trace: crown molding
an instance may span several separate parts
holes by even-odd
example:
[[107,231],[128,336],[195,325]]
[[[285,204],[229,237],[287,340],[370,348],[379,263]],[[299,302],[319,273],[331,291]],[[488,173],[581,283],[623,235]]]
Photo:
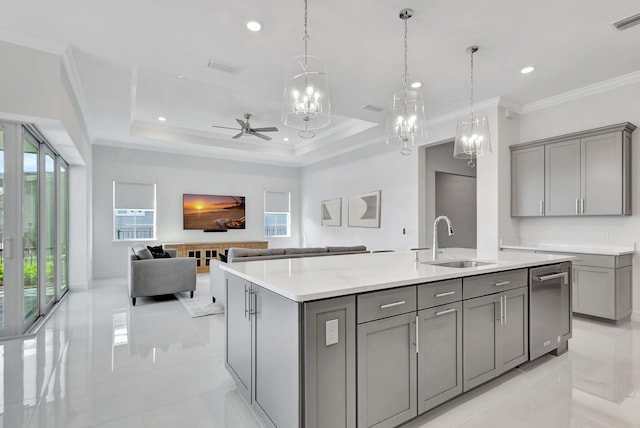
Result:
[[521,110],[521,114],[525,114],[562,104],[589,96],[605,92],[628,85],[640,82],[640,71],[637,71],[604,81],[589,85],[540,100],[523,105]]

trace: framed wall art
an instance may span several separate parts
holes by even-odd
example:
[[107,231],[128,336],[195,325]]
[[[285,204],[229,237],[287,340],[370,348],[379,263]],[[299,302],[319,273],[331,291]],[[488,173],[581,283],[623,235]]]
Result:
[[321,201],[321,222],[322,226],[341,226],[342,200],[341,198],[337,198],[331,200]]
[[349,198],[348,215],[348,227],[359,227],[380,228],[381,197],[381,191],[373,191],[371,192],[355,196]]

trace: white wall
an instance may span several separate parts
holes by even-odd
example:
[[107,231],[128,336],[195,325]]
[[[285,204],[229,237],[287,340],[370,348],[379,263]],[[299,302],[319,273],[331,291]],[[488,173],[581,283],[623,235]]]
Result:
[[[94,149],[93,164],[93,213],[94,257],[93,274],[94,278],[126,276],[126,248],[131,242],[112,242],[112,181],[156,183],[157,211],[157,241],[149,242],[145,245],[155,245],[172,242],[213,242],[269,240],[269,247],[300,247],[300,208],[299,172],[297,168],[282,167],[134,150],[97,145]],[[183,230],[182,193],[235,195],[246,196],[246,230],[231,230],[225,233],[207,233],[195,230]],[[290,191],[292,204],[292,236],[288,238],[275,238],[265,239],[263,233],[264,190]]]
[[[640,83],[636,83],[522,115],[520,131],[523,142],[624,122],[630,122],[640,127]],[[552,242],[573,243],[632,246],[640,241],[640,162],[640,131],[636,130],[633,135],[632,150],[634,158],[632,176],[632,216],[541,218],[521,219],[519,229],[521,243]],[[639,256],[634,257],[633,297],[634,319],[640,321],[640,263]]]
[[[380,143],[369,147],[301,168],[301,185],[302,195],[301,204],[303,243],[310,247],[332,245],[365,245],[372,250],[405,250],[417,246],[418,240],[417,220],[418,216],[418,152],[417,147],[410,156],[402,156],[397,148]],[[381,228],[348,227],[348,197],[381,189]],[[321,226],[321,201],[342,197],[342,226]]]

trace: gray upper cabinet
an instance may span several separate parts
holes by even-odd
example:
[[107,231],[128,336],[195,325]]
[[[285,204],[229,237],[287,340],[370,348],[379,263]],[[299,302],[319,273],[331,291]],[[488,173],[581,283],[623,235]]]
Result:
[[580,189],[580,179],[581,175],[580,166],[580,139],[545,145],[545,199],[546,205],[545,214],[550,216],[569,215],[579,215]]
[[[631,134],[637,127],[629,122],[602,128],[555,137],[523,144],[511,146],[512,156],[512,216],[631,215]],[[541,171],[543,171],[543,178],[541,183]]]
[[512,216],[544,216],[544,186],[545,174],[544,167],[545,163],[544,150],[544,146],[538,146],[525,149],[515,150],[511,152],[512,168],[511,198],[512,203],[511,210]]

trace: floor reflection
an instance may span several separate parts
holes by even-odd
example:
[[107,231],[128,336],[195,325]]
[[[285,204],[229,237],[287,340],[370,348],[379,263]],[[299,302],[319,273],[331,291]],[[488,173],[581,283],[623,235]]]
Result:
[[[178,426],[259,427],[258,423],[238,394],[224,366],[224,317],[220,315],[192,319],[181,305],[171,296],[140,301],[136,307],[130,306],[124,280],[97,282],[92,290],[72,292],[34,338],[0,342],[0,427],[119,427],[174,427]],[[640,324],[627,322],[614,326],[576,318],[568,353],[559,357],[545,356],[534,362],[526,364],[408,423],[404,427],[640,427]],[[198,283],[206,283],[207,275],[199,275]]]

